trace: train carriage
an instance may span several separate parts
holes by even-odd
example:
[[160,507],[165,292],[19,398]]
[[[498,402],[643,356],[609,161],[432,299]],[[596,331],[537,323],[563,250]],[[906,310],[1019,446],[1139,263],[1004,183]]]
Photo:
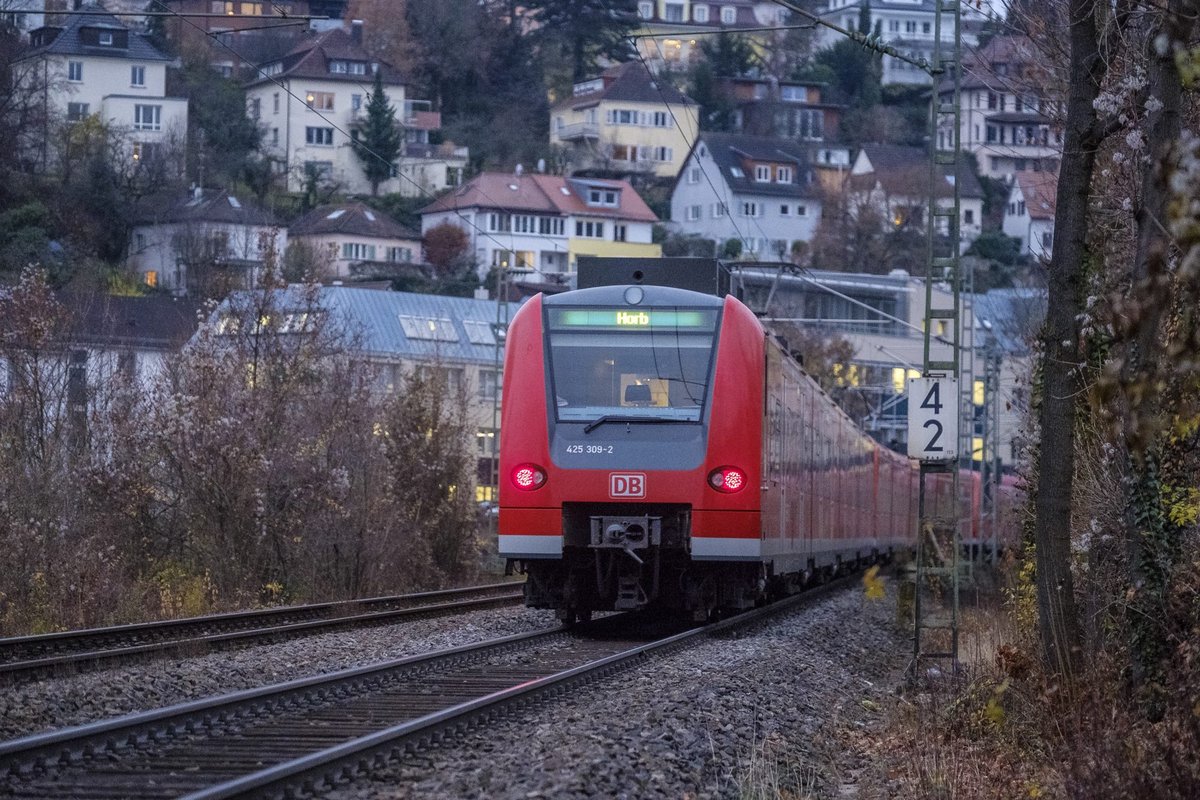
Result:
[[500,471],[499,548],[514,568],[527,573],[527,601],[531,606],[557,609],[563,618],[585,617],[593,611],[664,606],[702,615],[718,608],[744,608],[761,600],[768,591],[796,589],[815,574],[852,562],[873,560],[911,542],[915,506],[879,503],[879,497],[910,497],[914,470],[861,434],[739,300],[662,286],[631,285],[598,287],[531,299],[514,315],[507,338]]

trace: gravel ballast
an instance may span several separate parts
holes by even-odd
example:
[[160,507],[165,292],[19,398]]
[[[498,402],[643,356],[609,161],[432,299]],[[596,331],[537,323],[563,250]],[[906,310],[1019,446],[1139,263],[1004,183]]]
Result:
[[464,616],[449,616],[344,632],[323,634],[286,642],[210,654],[196,658],[162,660],[5,688],[0,694],[0,741],[168,705],[443,649],[557,625],[553,613],[516,608],[477,611]]
[[[909,632],[894,627],[894,599],[867,601],[860,588],[850,588],[735,638],[714,639],[585,688],[579,694],[538,705],[440,746],[404,758],[369,779],[343,787],[329,796],[342,800],[386,798],[723,798],[792,796],[866,799],[878,795],[857,783],[868,764],[853,744],[865,731],[885,724],[881,711],[909,655]],[[147,709],[556,625],[553,614],[522,609],[502,609],[341,633],[187,659],[154,662],[6,689],[0,696],[0,740]]]
[[874,793],[856,783],[868,765],[849,743],[866,727],[883,726],[882,709],[909,656],[909,639],[893,625],[894,600],[867,601],[860,590],[851,589],[824,599],[741,638],[715,640],[655,661],[641,671],[620,673],[574,697],[552,701],[401,761],[367,781],[361,781],[328,795],[339,800],[394,798],[660,798],[816,797],[865,798]]

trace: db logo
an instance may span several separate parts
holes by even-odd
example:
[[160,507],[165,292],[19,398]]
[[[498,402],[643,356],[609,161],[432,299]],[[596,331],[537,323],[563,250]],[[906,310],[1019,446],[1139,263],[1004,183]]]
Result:
[[610,497],[623,497],[640,498],[645,497],[646,487],[646,476],[642,473],[610,473]]

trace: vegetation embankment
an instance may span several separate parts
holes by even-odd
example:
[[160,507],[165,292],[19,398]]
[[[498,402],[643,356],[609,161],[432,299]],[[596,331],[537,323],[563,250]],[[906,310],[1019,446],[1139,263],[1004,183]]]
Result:
[[0,546],[6,557],[0,576],[0,636],[275,603],[317,601],[438,587],[473,577],[480,564],[473,486],[475,459],[467,436],[466,399],[447,387],[449,372],[435,368],[386,376],[351,356],[355,332],[342,329],[309,289],[261,290],[234,295],[200,327],[199,333],[156,374],[129,372],[116,358],[74,362],[69,341],[74,320],[49,287],[42,272],[29,270],[17,286],[0,294],[0,362],[9,365],[0,404]]

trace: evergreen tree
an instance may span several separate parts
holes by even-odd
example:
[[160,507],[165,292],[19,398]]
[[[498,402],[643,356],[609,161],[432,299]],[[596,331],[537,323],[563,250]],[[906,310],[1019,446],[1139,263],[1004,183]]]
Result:
[[378,194],[378,186],[392,176],[392,165],[401,152],[401,135],[394,118],[394,110],[383,89],[381,68],[375,71],[374,85],[366,106],[366,116],[364,121],[356,127],[353,143],[354,152],[362,161],[364,172],[371,185],[373,196]]
[[585,80],[594,74],[598,57],[618,61],[625,61],[634,57],[633,47],[628,37],[632,30],[640,24],[634,0],[532,0],[527,6],[540,26],[540,33],[551,41],[558,41],[565,55],[569,55],[574,83]]

